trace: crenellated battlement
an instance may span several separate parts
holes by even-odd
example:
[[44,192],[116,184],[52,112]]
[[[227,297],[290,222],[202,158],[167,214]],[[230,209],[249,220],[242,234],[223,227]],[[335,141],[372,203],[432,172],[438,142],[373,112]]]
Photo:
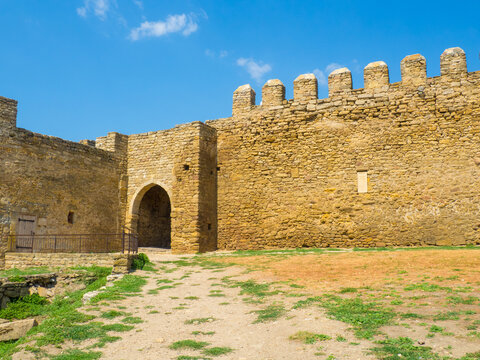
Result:
[[16,128],[17,106],[17,100],[9,99],[4,97],[0,97],[0,128]]
[[329,97],[325,99],[318,99],[318,83],[314,74],[304,74],[299,76],[294,80],[293,87],[294,98],[290,100],[285,100],[285,87],[279,79],[268,80],[262,88],[262,100],[261,105],[255,106],[255,92],[250,85],[242,85],[235,91],[233,99],[233,116],[248,115],[253,110],[276,110],[286,107],[309,104],[309,108],[313,110],[312,105],[322,104],[347,98],[363,96],[363,94],[376,94],[385,93],[385,95],[400,91],[410,91],[416,95],[419,86],[434,86],[441,83],[442,88],[450,83],[458,85],[458,81],[468,76],[465,52],[459,46],[445,50],[440,57],[440,77],[427,78],[426,58],[419,54],[406,56],[400,63],[401,75],[401,81],[397,83],[390,83],[388,64],[382,61],[370,62],[364,69],[364,88],[354,89],[351,71],[345,67],[332,71],[328,77],[328,89]]

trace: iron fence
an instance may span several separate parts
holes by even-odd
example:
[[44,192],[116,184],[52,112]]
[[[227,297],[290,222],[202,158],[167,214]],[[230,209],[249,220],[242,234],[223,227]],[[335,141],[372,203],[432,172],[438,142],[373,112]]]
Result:
[[122,233],[116,234],[55,234],[43,235],[29,234],[7,235],[8,244],[11,244],[10,248],[16,252],[43,253],[106,253],[119,252],[136,254],[138,251],[138,240],[137,235],[132,232],[124,231]]

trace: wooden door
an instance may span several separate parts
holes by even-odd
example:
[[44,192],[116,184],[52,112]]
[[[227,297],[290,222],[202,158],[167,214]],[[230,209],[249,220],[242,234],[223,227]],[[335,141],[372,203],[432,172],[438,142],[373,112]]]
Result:
[[33,244],[36,225],[36,217],[27,215],[21,215],[18,217],[17,230],[17,234],[16,238],[15,247],[17,252],[29,252],[33,250]]

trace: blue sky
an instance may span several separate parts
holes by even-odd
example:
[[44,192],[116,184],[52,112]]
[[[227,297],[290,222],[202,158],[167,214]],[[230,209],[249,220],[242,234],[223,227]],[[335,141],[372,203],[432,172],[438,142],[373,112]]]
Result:
[[310,1],[264,0],[260,1],[132,0],[0,0],[0,28],[2,36],[0,63],[0,95],[19,100],[18,126],[37,132],[73,140],[92,139],[112,131],[128,134],[172,128],[176,124],[231,116],[232,92],[242,84],[250,83],[257,93],[257,103],[261,102],[261,87],[267,79],[278,78],[286,85],[288,99],[292,97],[294,78],[303,73],[315,72],[319,80],[319,98],[327,97],[328,91],[325,80],[330,71],[340,66],[351,68],[355,88],[363,87],[363,68],[371,61],[384,60],[389,66],[391,82],[400,81],[400,60],[408,54],[420,53],[426,57],[428,76],[439,76],[439,58],[444,49],[458,45],[466,51],[469,72],[480,70],[480,1]]

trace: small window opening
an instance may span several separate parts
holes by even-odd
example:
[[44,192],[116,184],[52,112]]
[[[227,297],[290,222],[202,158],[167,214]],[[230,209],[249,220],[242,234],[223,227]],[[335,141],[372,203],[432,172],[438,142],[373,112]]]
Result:
[[207,226],[208,230],[211,230],[212,229],[212,225],[209,223]]
[[189,170],[189,168],[190,168],[188,164],[184,164],[183,166],[184,170]]
[[216,168],[217,172],[220,171],[220,167],[218,167]]
[[68,213],[67,220],[69,224],[73,224],[74,222],[74,216],[75,218],[74,212],[71,211]]
[[357,174],[357,179],[358,193],[367,193],[368,191],[368,178],[367,171],[358,171]]
[[210,175],[213,175],[214,173],[214,171],[212,169],[210,172]]

